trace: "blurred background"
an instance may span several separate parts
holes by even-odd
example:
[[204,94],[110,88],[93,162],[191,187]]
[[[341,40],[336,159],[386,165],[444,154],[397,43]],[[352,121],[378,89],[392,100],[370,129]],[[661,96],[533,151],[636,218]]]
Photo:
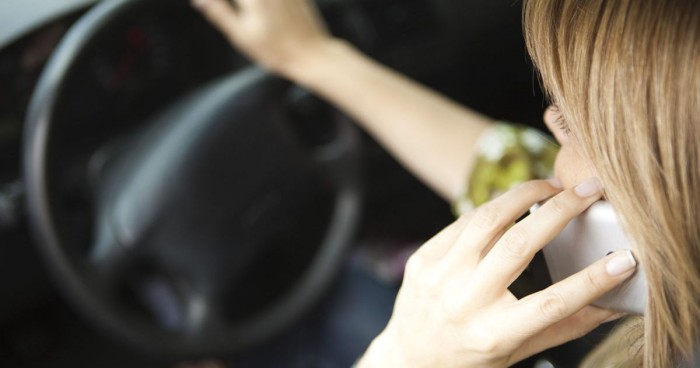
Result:
[[[233,347],[202,348],[219,333],[183,336],[179,325],[192,299],[198,269],[216,268],[217,247],[202,255],[191,248],[207,248],[195,242],[171,248],[139,245],[140,252],[127,253],[114,283],[91,284],[108,265],[94,261],[100,237],[106,197],[120,191],[112,188],[124,172],[149,171],[133,163],[155,155],[152,151],[141,152],[147,136],[160,147],[163,119],[195,109],[197,98],[189,96],[250,67],[250,62],[233,50],[184,0],[98,1],[94,0],[3,0],[0,11],[0,367],[174,367],[185,362],[211,359],[221,366],[348,367],[386,323],[401,278],[403,262],[412,251],[453,219],[449,206],[413,178],[364,132],[353,132],[352,166],[294,176],[269,156],[276,141],[266,141],[261,132],[243,155],[230,151],[214,163],[192,164],[189,173],[217,179],[241,168],[265,167],[269,170],[232,178],[228,192],[257,193],[245,215],[255,217],[255,224],[245,230],[254,244],[264,234],[278,232],[274,241],[264,237],[267,249],[238,271],[239,286],[216,286],[228,292],[219,306],[237,313],[221,313],[233,330],[283,298],[314,263],[334,221],[348,225],[338,252],[296,314],[267,335]],[[333,31],[381,62],[495,119],[519,122],[540,128],[544,102],[522,40],[520,2],[509,0],[320,0],[321,11]],[[280,109],[296,138],[317,149],[341,134],[346,118],[298,87],[284,85],[284,91],[270,94],[277,102],[267,106],[268,94],[233,94],[239,110]],[[165,213],[193,211],[194,217],[177,217],[177,223],[192,221],[183,228],[204,228],[211,213],[225,216],[234,199],[217,200],[181,192],[185,187],[210,188],[200,183],[184,185],[161,176],[156,193],[166,193],[184,207],[162,207]],[[545,358],[559,366],[572,366],[593,342],[594,338],[522,364],[529,367]],[[274,192],[281,196],[308,197],[308,202],[263,206],[268,179],[278,181],[271,187],[299,185],[296,190]],[[344,180],[351,181],[358,205],[352,216],[334,213]],[[144,326],[144,342],[163,335],[164,354],[119,329],[123,326]],[[530,274],[525,281],[534,289],[541,287],[547,276]],[[172,229],[162,239],[191,238]],[[177,343],[169,344],[169,339],[194,348],[177,353]],[[108,306],[93,313],[93,300],[99,300]],[[247,218],[231,210],[232,223]],[[281,218],[266,214],[278,211],[286,215]],[[226,233],[240,242],[247,237]],[[158,242],[145,235],[139,241]],[[264,207],[264,216],[251,213]],[[114,310],[119,317],[104,317]],[[109,262],[123,262],[116,255]],[[242,127],[233,134],[246,134]]]

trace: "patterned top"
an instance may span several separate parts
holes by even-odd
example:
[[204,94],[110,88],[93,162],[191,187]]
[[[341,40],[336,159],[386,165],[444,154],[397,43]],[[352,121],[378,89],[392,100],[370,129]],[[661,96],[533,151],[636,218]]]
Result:
[[453,205],[453,212],[458,215],[468,212],[511,188],[515,185],[529,180],[550,178],[553,174],[554,163],[559,147],[554,141],[536,129],[525,126],[505,123],[498,123],[482,136],[478,143],[476,160],[468,181],[468,185],[464,193]]

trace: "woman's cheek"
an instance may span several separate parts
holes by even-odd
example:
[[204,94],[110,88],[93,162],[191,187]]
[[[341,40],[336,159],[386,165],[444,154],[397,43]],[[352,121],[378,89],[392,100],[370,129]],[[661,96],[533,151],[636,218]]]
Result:
[[564,144],[560,150],[556,158],[554,170],[555,177],[561,181],[565,188],[572,188],[590,178],[595,177],[595,172],[592,165],[579,152],[569,145]]

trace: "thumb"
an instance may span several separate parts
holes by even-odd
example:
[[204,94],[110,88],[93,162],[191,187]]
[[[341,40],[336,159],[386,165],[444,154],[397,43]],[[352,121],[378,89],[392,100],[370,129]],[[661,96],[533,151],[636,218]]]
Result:
[[547,328],[526,341],[512,356],[513,363],[524,359],[545,350],[582,337],[600,325],[604,323],[610,322],[625,316],[627,314],[599,308],[594,306],[587,306],[571,316]]

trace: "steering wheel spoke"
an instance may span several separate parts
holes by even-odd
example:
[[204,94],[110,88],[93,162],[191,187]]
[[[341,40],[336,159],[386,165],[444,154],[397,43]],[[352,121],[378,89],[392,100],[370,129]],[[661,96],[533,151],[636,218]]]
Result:
[[338,114],[332,118],[338,135],[332,140],[321,146],[315,148],[312,153],[312,157],[313,161],[319,170],[331,178],[336,185],[341,185],[348,180],[352,180],[352,176],[357,168],[351,166],[357,164],[358,160],[356,147],[358,145],[356,128],[349,119]]

